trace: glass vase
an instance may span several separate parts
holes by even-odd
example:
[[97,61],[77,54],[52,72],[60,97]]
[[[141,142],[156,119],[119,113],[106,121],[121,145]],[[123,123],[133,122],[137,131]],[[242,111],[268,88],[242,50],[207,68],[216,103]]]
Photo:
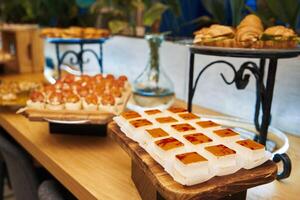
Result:
[[160,55],[159,51],[161,45],[164,40],[164,35],[160,34],[152,34],[150,35],[146,35],[145,38],[148,42],[150,50],[150,53],[147,65],[143,72],[137,77],[133,84],[133,97],[135,101],[139,106],[146,107],[151,107],[166,106],[171,103],[174,97],[174,87],[172,82],[164,72],[162,67],[160,65]]

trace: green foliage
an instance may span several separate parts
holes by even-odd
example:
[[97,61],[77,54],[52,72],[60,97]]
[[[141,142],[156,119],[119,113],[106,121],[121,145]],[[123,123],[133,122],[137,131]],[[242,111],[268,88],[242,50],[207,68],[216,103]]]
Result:
[[[125,30],[133,30],[137,25],[137,20],[141,21],[144,26],[148,27],[152,27],[156,23],[160,21],[163,13],[167,10],[171,10],[177,17],[181,14],[181,10],[179,0],[165,0],[163,4],[159,1],[145,0],[126,0],[128,1],[120,0],[97,0],[91,8],[91,12],[99,14],[101,19],[102,26],[106,27],[107,26],[111,29],[112,33],[119,33]],[[142,13],[141,15],[142,19],[138,19],[138,13]]]

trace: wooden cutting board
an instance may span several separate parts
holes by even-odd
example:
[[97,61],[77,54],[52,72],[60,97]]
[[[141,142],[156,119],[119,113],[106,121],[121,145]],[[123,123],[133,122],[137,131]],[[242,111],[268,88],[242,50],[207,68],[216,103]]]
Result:
[[[150,199],[154,197],[149,197],[151,190],[145,191],[145,189],[150,186],[144,184],[150,183],[155,189],[163,198],[168,199],[215,199],[234,196],[234,194],[243,194],[242,198],[238,195],[238,199],[245,199],[246,189],[271,182],[276,179],[277,167],[275,163],[271,161],[269,161],[257,167],[250,170],[242,169],[233,174],[224,176],[217,176],[203,183],[191,186],[184,186],[174,181],[170,175],[137,143],[126,136],[115,122],[108,123],[108,135],[120,145],[129,155],[132,159],[133,166],[132,177],[143,199]],[[141,174],[140,170],[142,170],[144,177],[140,176],[137,179],[136,173]],[[160,199],[156,195],[155,199]]]

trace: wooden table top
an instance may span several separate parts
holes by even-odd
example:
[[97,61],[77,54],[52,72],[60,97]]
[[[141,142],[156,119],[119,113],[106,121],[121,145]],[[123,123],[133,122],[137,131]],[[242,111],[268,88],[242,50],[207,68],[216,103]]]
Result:
[[[57,135],[49,134],[48,129],[48,124],[44,122],[31,122],[22,115],[17,115],[9,111],[0,110],[0,125],[36,159],[66,187],[77,197],[81,199],[140,199],[139,195],[131,179],[131,161],[129,156],[113,141],[109,138],[72,136],[68,135]],[[292,161],[293,168],[291,177],[281,182],[277,181],[248,190],[247,198],[251,200],[254,199],[297,199],[300,194],[300,157],[300,138],[289,135],[290,147],[288,154]],[[4,77],[5,79],[32,80],[41,80],[41,74],[27,74],[21,75]],[[195,106],[194,112],[199,113],[216,115],[218,113]],[[185,102],[177,101],[176,104],[185,106]]]

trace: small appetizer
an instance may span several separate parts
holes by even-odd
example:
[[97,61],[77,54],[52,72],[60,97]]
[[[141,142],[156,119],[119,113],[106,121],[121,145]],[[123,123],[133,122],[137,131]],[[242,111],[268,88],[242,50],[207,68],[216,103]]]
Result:
[[183,143],[176,139],[172,137],[168,137],[163,139],[157,140],[150,145],[149,151],[151,152],[150,154],[154,155],[154,159],[162,165],[167,164],[167,162],[169,162],[175,159],[175,155],[181,153],[185,150],[184,145]]
[[105,95],[102,95],[101,100],[99,106],[99,108],[98,109],[102,111],[106,111],[108,112],[115,113],[115,107],[116,103],[115,98],[111,95],[107,94],[103,94]]
[[197,129],[195,128],[189,124],[187,123],[182,123],[180,124],[175,124],[171,125],[172,130],[173,130],[180,134],[184,134],[195,131]]
[[82,102],[83,108],[85,110],[92,111],[96,111],[98,108],[98,99],[96,95],[94,94],[89,94],[85,96]]
[[42,93],[37,91],[32,91],[34,92],[31,92],[29,99],[27,102],[27,106],[30,108],[37,109],[44,109],[45,105],[45,97]]
[[271,153],[265,151],[265,147],[261,144],[249,139],[244,140],[236,141],[234,145],[231,147],[238,151],[237,152],[242,166],[246,169],[250,169],[260,165],[265,162],[271,157]]
[[152,128],[150,129],[146,129],[145,132],[145,138],[143,138],[145,141],[145,143],[149,143],[148,144],[158,139],[159,139],[171,136],[163,129],[161,128]]
[[156,119],[154,120],[160,124],[165,124],[178,122],[179,121],[174,118],[169,116],[165,117],[154,118]]
[[287,28],[283,26],[272,26],[274,27],[267,28],[263,33],[261,37],[261,40],[265,41],[265,47],[268,48],[292,48],[296,47],[298,43],[297,40],[298,40],[297,35],[292,29]]
[[64,99],[62,93],[54,92],[55,93],[51,93],[47,101],[46,108],[50,110],[63,110],[64,108]]
[[179,116],[179,117],[184,120],[190,121],[194,120],[198,120],[201,118],[196,115],[192,113],[182,113],[177,115]]
[[204,129],[212,128],[215,127],[219,127],[220,125],[212,121],[208,120],[209,121],[202,121],[196,122],[197,125]]
[[65,106],[66,110],[80,110],[81,108],[81,101],[79,96],[73,93],[67,93],[69,94],[65,95]]
[[132,119],[139,118],[142,116],[140,114],[134,111],[128,111],[121,113],[121,115],[120,116],[126,120],[131,120]]
[[114,87],[112,88],[111,88],[110,92],[111,94],[115,99],[116,104],[121,104],[123,103],[122,92],[120,89],[121,88]]
[[220,176],[230,174],[236,172],[239,168],[239,167],[236,160],[237,160],[237,156],[236,151],[222,144],[217,145],[204,147],[205,151],[203,151],[203,155],[212,160],[211,166],[214,170],[215,174]]
[[83,98],[89,95],[90,93],[89,89],[86,87],[78,87],[77,90],[77,94],[81,97]]
[[176,114],[184,112],[187,112],[187,109],[179,107],[170,107],[170,108],[166,110],[172,113],[175,114]]
[[213,141],[211,138],[202,133],[195,133],[191,134],[183,135],[183,137],[187,142],[187,143],[191,148],[198,147],[196,148],[200,147],[204,147],[207,146],[212,145]]
[[153,125],[151,124],[153,123],[146,119],[135,119],[137,120],[133,120],[129,121],[129,123],[134,129],[143,128]]
[[240,139],[240,135],[234,131],[228,128],[224,129],[216,130],[212,131],[213,134],[210,136],[214,137],[214,139],[225,142],[230,142],[228,143],[234,142]]
[[53,86],[55,85],[48,85],[44,86],[43,90],[44,96],[45,94],[46,99],[48,99],[50,95],[56,91],[55,87]]
[[97,84],[102,83],[104,79],[102,74],[98,74],[93,77],[94,79]]
[[151,115],[149,116],[160,114],[162,113],[162,111],[158,109],[153,109],[149,110],[145,110],[144,113],[147,115]]
[[230,47],[233,46],[235,33],[233,28],[232,27],[214,24],[215,25],[212,25],[208,28],[204,28],[194,33],[195,35],[194,44],[198,44],[210,46]]
[[71,74],[69,74],[65,75],[62,79],[62,82],[69,84],[71,84],[75,82],[75,76]]
[[196,152],[186,152],[188,153],[184,153],[175,155],[174,170],[173,175],[174,173],[174,179],[180,183],[184,185],[192,185],[200,183],[205,181],[212,177],[212,175],[210,172],[209,163],[207,159],[203,156]]

